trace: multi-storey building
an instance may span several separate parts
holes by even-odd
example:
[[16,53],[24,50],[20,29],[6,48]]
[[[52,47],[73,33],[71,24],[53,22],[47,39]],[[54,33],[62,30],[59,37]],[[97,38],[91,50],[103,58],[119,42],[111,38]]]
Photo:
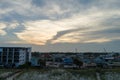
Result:
[[18,67],[18,66],[23,64],[27,62],[30,62],[31,60],[31,48],[25,47],[0,47],[0,64],[10,67],[8,66],[14,66]]

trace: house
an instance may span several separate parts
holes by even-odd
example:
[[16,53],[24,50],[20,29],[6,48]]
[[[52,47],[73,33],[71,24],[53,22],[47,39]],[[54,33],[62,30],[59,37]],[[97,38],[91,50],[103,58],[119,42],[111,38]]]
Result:
[[73,64],[73,59],[68,57],[67,58],[63,58],[63,64]]
[[73,59],[70,57],[65,57],[67,58],[63,58],[63,67],[66,68],[76,68],[79,67],[75,64],[74,63]]

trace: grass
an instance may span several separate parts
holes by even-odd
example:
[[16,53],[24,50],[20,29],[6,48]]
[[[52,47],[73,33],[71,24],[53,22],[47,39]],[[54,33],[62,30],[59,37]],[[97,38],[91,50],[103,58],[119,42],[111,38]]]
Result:
[[[50,80],[76,80],[80,78],[84,78],[81,80],[87,80],[87,78],[90,78],[88,80],[96,80],[96,79],[95,75],[94,75],[90,73],[91,71],[90,69],[88,74],[87,72],[87,75],[85,74],[87,70],[80,70],[82,71],[78,70],[66,69],[50,69],[52,70],[47,71],[49,70],[25,70],[24,73],[17,77],[17,80],[21,79],[24,80],[26,80],[22,78],[29,78],[31,80],[35,79],[36,77],[41,79],[42,78],[42,79],[45,78],[44,80],[47,80],[45,79]],[[38,76],[42,76],[42,77],[38,77]],[[84,74],[81,73],[85,72],[84,73]],[[47,77],[44,77],[45,76]]]
[[8,75],[16,71],[13,69],[0,69],[0,80],[4,80],[4,78],[3,77]]
[[12,69],[0,69],[0,74],[2,74],[6,72],[14,72],[16,70]]
[[[21,77],[28,78],[31,80],[33,80],[33,79],[38,77],[39,78],[38,76],[43,76],[41,77],[42,79],[40,80],[45,80],[44,78],[48,79],[49,80],[67,80],[65,79],[74,80],[78,80],[73,78],[79,78],[79,77],[82,78],[86,78],[81,80],[98,80],[96,78],[96,72],[99,72],[100,74],[101,80],[119,80],[117,79],[118,78],[120,79],[119,74],[120,76],[120,68],[108,69],[103,69],[99,68],[95,69],[24,69],[23,72],[18,75],[15,80],[19,80],[19,78],[23,80],[27,80],[26,79],[22,79]],[[16,70],[12,69],[14,70],[6,69],[0,69],[0,71],[1,73],[6,72],[12,71],[12,72]],[[111,79],[108,79],[108,77],[111,77]],[[59,78],[61,79],[56,79]],[[117,77],[117,78],[114,78],[116,77]],[[37,80],[36,78],[35,80]],[[80,80],[82,79],[78,79]],[[27,76],[24,76],[25,75]],[[45,76],[47,77],[44,77]],[[47,78],[48,77],[50,78]]]

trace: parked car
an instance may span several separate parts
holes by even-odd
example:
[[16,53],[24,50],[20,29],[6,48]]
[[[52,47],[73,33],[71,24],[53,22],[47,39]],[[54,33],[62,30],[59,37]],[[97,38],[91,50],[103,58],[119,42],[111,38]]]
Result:
[[64,64],[63,67],[66,68],[77,68],[80,67],[74,64]]
[[49,61],[46,62],[46,67],[50,67],[59,68],[61,64],[61,63]]

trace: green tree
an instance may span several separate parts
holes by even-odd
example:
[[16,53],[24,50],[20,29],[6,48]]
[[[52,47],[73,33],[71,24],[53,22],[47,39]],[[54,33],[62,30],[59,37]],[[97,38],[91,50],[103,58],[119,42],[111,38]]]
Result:
[[31,63],[30,62],[26,62],[25,64],[19,66],[19,68],[30,68],[31,67]]
[[83,64],[83,62],[76,58],[73,59],[74,65],[75,63],[78,67],[79,65],[79,69]]
[[46,65],[46,61],[41,59],[39,59],[38,62],[39,63],[41,67],[45,67]]

